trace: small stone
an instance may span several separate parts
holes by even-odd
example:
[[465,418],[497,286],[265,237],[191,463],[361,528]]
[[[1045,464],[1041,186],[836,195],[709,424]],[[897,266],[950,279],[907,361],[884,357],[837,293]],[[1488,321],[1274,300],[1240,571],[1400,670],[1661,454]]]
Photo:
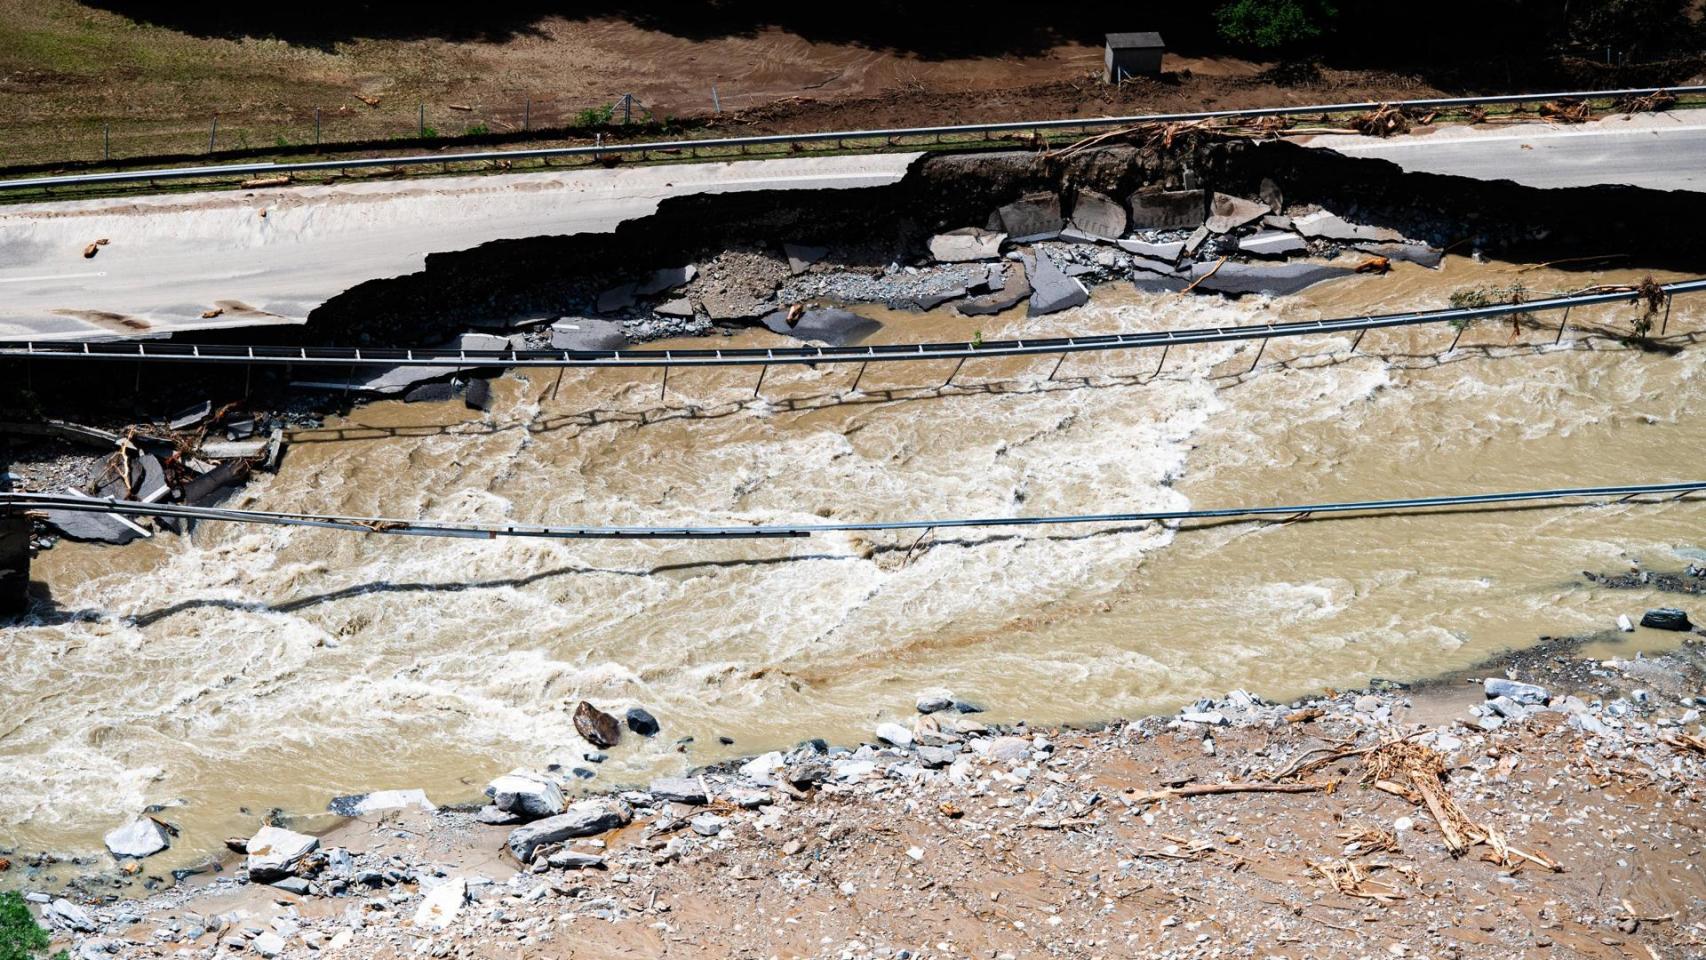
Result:
[[1184,722],[1205,724],[1211,726],[1226,726],[1230,724],[1230,719],[1218,711],[1187,711],[1180,714],[1179,719]]
[[1527,705],[1543,705],[1549,702],[1551,698],[1550,692],[1545,688],[1537,685],[1519,682],[1503,678],[1490,677],[1484,680],[1484,690],[1487,698],[1492,699],[1503,696],[1517,703]]
[[304,897],[310,893],[311,887],[309,881],[301,877],[287,877],[272,883],[274,888]]
[[876,727],[875,734],[881,740],[900,747],[910,747],[914,740],[913,733],[897,723],[885,722]]
[[1414,820],[1408,816],[1399,816],[1393,823],[1394,832],[1401,833],[1406,832],[1414,828]]
[[1379,698],[1372,695],[1365,694],[1357,698],[1353,705],[1354,709],[1359,713],[1366,714],[1373,714],[1381,705]]
[[708,802],[708,793],[702,780],[698,778],[661,778],[651,782],[649,791],[653,797],[660,800],[696,805],[702,805]]
[[259,956],[268,958],[278,956],[285,948],[284,938],[273,932],[267,932],[256,937],[248,943],[248,948]]
[[656,735],[660,730],[660,725],[656,718],[648,711],[640,707],[631,707],[626,711],[625,720],[629,730],[642,736],[650,737]]
[[563,850],[548,856],[547,861],[551,867],[561,869],[604,869],[606,865],[604,857],[574,850]]
[[916,701],[916,710],[922,714],[930,714],[946,710],[953,706],[954,702],[951,696],[937,695],[922,695]]
[[984,754],[992,760],[1013,762],[1028,758],[1031,750],[1031,742],[1023,738],[1008,736],[1002,736],[989,740]]
[[1635,628],[1634,624],[1626,614],[1619,614],[1617,618],[1617,624],[1620,631],[1625,632],[1633,632]]
[[694,832],[702,836],[711,837],[719,834],[727,822],[727,818],[711,813],[705,813],[694,816],[688,823]]

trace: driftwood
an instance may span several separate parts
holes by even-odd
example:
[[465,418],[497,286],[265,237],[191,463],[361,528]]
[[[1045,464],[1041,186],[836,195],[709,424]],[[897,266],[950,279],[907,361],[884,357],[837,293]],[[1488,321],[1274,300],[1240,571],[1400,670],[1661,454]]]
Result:
[[1320,791],[1331,787],[1332,783],[1311,782],[1297,783],[1240,782],[1197,784],[1140,792],[1128,798],[1132,804],[1156,803],[1174,799],[1198,796],[1240,793],[1299,793]]

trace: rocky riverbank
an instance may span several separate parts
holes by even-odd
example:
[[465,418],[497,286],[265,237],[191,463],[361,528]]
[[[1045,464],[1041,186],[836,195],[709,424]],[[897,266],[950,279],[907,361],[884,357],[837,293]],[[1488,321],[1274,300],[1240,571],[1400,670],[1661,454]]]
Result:
[[[274,815],[213,871],[148,896],[84,882],[64,891],[24,888],[74,956],[616,957],[630,955],[876,957],[1156,956],[1686,957],[1706,945],[1706,878],[1700,860],[1706,823],[1706,642],[1689,633],[1678,650],[1659,656],[1584,658],[1577,648],[1609,637],[1548,641],[1477,672],[1409,689],[1393,683],[1277,704],[1243,691],[1184,705],[1176,714],[1078,729],[983,723],[976,708],[938,690],[894,708],[863,745],[816,742],[627,789],[576,797],[581,779],[565,769],[518,770],[489,784],[485,804],[437,808],[415,790],[337,799],[332,807],[350,818],[315,837]],[[114,832],[140,849],[169,841],[168,810]],[[594,754],[617,720],[583,710]],[[641,711],[616,736],[662,735]],[[124,873],[146,873],[147,861],[125,858]]]

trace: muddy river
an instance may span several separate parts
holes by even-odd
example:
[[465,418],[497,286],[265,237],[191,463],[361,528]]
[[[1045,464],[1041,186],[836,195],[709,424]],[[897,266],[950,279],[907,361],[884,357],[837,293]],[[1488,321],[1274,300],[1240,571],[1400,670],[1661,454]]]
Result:
[[[37,559],[54,611],[7,630],[0,688],[0,848],[96,853],[101,833],[155,802],[184,833],[148,872],[197,859],[268,811],[319,812],[333,794],[418,785],[442,803],[474,799],[487,777],[516,766],[589,766],[607,786],[820,736],[851,742],[880,719],[905,717],[920,691],[942,688],[987,707],[992,720],[1077,721],[1172,710],[1195,698],[1244,687],[1269,697],[1439,674],[1540,637],[1605,630],[1666,598],[1586,584],[1580,571],[1677,570],[1706,540],[1701,502],[1102,529],[1068,527],[721,543],[484,541],[365,537],[330,531],[204,526],[191,540],[164,536],[119,550],[64,544]],[[772,370],[755,398],[756,370],[673,372],[663,397],[656,374],[529,372],[500,379],[491,412],[383,401],[295,437],[281,471],[254,483],[237,504],[272,509],[487,521],[677,525],[1095,512],[1352,499],[1694,478],[1705,443],[1701,349],[1646,353],[1590,332],[1629,323],[1634,307],[1575,312],[1559,347],[1555,315],[1473,326],[1449,355],[1450,327],[1370,332],[1354,356],[1342,336],[1271,342],[1253,373],[1254,343],[1173,349],[1158,377],[1156,351],[1072,355],[1050,381],[1054,358],[971,361],[945,389],[952,362],[871,366],[853,393],[854,367]],[[1458,287],[1520,281],[1538,294],[1637,278],[1645,271],[1566,272],[1449,259],[1443,272],[1412,268],[1320,286],[1300,297],[1234,302],[1100,288],[1088,306],[1049,318],[884,314],[886,341],[1225,325],[1439,305]],[[601,766],[584,763],[569,711],[582,697],[612,711],[643,704],[663,721],[659,738],[628,737]],[[1706,318],[1706,300],[1681,298],[1669,323],[1670,342],[1688,346]],[[1638,629],[1616,649],[1659,648],[1677,636]],[[775,343],[756,332],[720,343]]]

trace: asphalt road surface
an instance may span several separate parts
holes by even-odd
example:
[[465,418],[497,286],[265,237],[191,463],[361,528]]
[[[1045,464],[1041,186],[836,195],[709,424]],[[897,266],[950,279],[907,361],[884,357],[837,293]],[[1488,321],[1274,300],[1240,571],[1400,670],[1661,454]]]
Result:
[[[918,153],[619,168],[455,178],[435,178],[43,203],[0,207],[0,339],[98,339],[161,335],[195,329],[301,323],[315,306],[362,281],[419,272],[431,252],[463,250],[498,239],[610,231],[621,221],[650,215],[665,196],[772,189],[856,188],[897,182]],[[83,256],[87,245],[105,239],[90,259]]]
[[1706,191],[1706,109],[1673,112],[1612,117],[1584,124],[1452,125],[1387,140],[1354,135],[1317,136],[1303,141],[1312,146],[1329,148],[1349,156],[1388,159],[1407,171],[1446,174],[1486,180],[1506,180],[1543,189],[1612,184],[1623,184],[1659,190]]

